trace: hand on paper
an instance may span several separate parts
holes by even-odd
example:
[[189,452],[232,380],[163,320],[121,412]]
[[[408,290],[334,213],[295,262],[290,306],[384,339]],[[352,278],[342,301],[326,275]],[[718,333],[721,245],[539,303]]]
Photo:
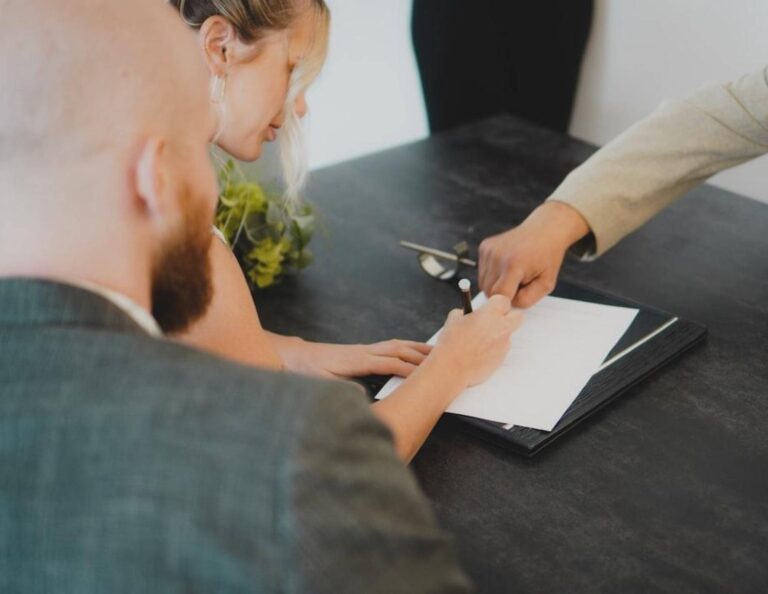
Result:
[[465,381],[465,386],[472,386],[483,382],[495,371],[504,359],[510,347],[511,334],[521,325],[522,313],[511,309],[510,300],[502,295],[495,295],[485,305],[469,315],[464,315],[462,311],[457,309],[450,312],[433,353],[434,358],[447,359],[454,368],[459,370]]
[[540,206],[519,226],[503,233],[487,238],[479,245],[479,288],[488,295],[503,294],[510,298],[515,307],[529,308],[554,289],[565,254],[571,245],[589,233],[589,227],[580,214],[572,207],[560,202],[546,202]]

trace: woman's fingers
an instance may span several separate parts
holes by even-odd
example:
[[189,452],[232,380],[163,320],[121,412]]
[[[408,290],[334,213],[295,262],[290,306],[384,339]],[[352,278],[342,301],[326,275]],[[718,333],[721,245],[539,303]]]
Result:
[[396,375],[402,377],[408,377],[418,366],[404,361],[398,358],[383,356],[374,356],[372,362],[372,373],[379,375]]
[[419,352],[425,355],[430,355],[433,346],[425,343],[409,341],[404,341],[407,346],[418,351]]
[[396,356],[402,360],[413,364],[418,365],[422,363],[426,359],[427,355],[419,351],[409,347],[405,347],[405,348],[398,350]]
[[381,356],[396,357],[408,362],[416,364],[420,364],[432,350],[431,346],[426,344],[409,341],[392,340],[384,342],[370,345],[369,352],[374,355]]

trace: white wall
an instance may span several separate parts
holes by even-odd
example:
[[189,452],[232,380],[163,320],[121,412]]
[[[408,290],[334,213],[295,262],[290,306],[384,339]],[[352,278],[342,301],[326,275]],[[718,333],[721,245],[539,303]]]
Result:
[[[663,98],[684,95],[707,83],[729,80],[768,62],[768,0],[597,0],[595,22],[584,65],[571,132],[575,136],[601,145],[654,109]],[[428,128],[410,37],[411,0],[328,0],[334,17],[329,60],[320,78],[310,92],[309,143],[311,166],[315,168],[427,136]],[[714,177],[715,184],[768,202],[768,158],[763,158]]]
[[327,0],[332,13],[332,31],[328,61],[319,79],[308,93],[309,109],[308,120],[310,165],[315,168],[425,137],[429,131],[410,34],[411,0]]
[[[761,0],[596,0],[596,12],[593,31],[585,60],[571,131],[574,136],[599,144],[603,144],[656,107],[663,98],[684,95],[707,83],[727,81],[765,65],[768,61],[768,2]],[[764,157],[716,176],[711,182],[724,188],[768,202],[768,158]]]

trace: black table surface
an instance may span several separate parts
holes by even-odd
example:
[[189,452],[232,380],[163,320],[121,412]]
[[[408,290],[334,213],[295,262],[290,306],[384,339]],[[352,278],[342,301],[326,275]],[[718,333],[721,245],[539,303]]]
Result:
[[[707,342],[660,372],[530,461],[458,431],[452,423],[439,424],[411,466],[444,527],[455,535],[461,562],[481,592],[768,592],[768,243],[768,206],[710,186],[699,187],[593,264],[567,261],[560,277],[658,308],[709,326]],[[418,268],[415,254],[397,246],[400,238],[444,249],[465,238],[475,249],[481,239],[517,224],[575,167],[591,154],[595,147],[505,116],[315,172],[309,193],[321,219],[313,247],[317,261],[297,278],[255,295],[263,322],[269,329],[310,339],[337,342],[370,342],[394,337],[425,340],[440,326],[447,311],[458,304],[453,286],[428,279]]]

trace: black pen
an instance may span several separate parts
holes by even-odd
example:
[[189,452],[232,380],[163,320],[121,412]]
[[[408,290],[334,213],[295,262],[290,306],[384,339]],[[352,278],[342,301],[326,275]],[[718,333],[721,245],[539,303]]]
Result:
[[473,312],[471,290],[471,282],[467,279],[461,279],[458,284],[462,297],[462,302],[464,314],[469,314]]

